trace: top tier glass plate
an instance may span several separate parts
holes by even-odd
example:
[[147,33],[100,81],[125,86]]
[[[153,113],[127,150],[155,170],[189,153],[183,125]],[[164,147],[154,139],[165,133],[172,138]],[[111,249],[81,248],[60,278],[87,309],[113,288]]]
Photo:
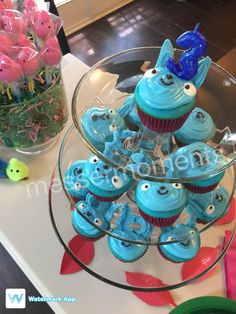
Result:
[[[131,139],[128,135],[126,139],[112,147],[112,154],[108,155],[104,154],[104,148],[100,149],[94,145],[84,132],[81,122],[82,117],[86,111],[94,107],[102,108],[117,109],[122,105],[129,95],[133,94],[136,85],[147,69],[153,68],[160,51],[160,47],[144,47],[127,50],[104,59],[91,68],[80,81],[76,88],[73,98],[72,105],[72,114],[74,123],[80,134],[83,140],[91,151],[104,161],[114,167],[121,168],[133,177],[144,178],[150,180],[170,182],[189,182],[196,179],[202,179],[211,177],[223,171],[236,162],[236,126],[235,122],[236,110],[236,79],[215,63],[212,63],[206,79],[202,87],[198,90],[197,99],[197,106],[208,112],[212,117],[217,128],[215,136],[206,143],[214,148],[221,161],[216,162],[216,167],[209,167],[199,175],[194,172],[172,172],[171,177],[166,171],[166,161],[169,157],[169,154],[177,150],[178,146],[175,142],[173,135],[170,133],[159,134],[149,131],[145,127],[139,128],[126,124],[128,129],[137,132],[135,137]],[[140,159],[136,160],[132,159],[132,154],[142,152],[152,163],[145,166],[141,165]],[[177,60],[183,51],[175,49],[175,56]],[[123,147],[126,150],[123,154]],[[130,154],[126,153],[127,148]],[[101,137],[103,132],[101,129]]]

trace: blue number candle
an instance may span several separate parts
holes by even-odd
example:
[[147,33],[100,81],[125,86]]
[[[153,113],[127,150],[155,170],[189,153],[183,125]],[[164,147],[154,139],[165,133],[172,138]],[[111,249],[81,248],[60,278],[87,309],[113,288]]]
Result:
[[166,65],[169,70],[174,74],[180,78],[185,80],[189,80],[194,77],[198,70],[198,59],[203,56],[207,48],[207,43],[204,36],[200,33],[198,31],[200,24],[198,23],[193,31],[188,31],[184,33],[178,38],[176,42],[180,47],[184,49],[189,49],[184,51],[178,62],[171,58],[167,61]]

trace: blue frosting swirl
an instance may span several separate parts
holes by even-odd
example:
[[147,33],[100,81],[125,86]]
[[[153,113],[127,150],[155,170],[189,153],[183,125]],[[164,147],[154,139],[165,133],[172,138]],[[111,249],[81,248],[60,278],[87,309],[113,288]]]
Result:
[[[110,226],[108,222],[105,219],[105,212],[111,205],[111,203],[105,202],[98,202],[94,199],[94,203],[89,201],[88,197],[94,198],[90,195],[86,197],[86,201],[80,201],[76,204],[76,208],[72,211],[72,222],[74,227],[78,233],[86,237],[90,238],[94,238],[102,236],[104,232],[102,231],[103,230],[108,230]],[[85,216],[92,222],[100,228],[102,229],[101,231],[93,225],[86,221],[78,212],[79,211]]]
[[65,187],[69,194],[79,199],[84,199],[85,197],[88,192],[87,185],[88,187],[88,182],[84,175],[82,174],[83,168],[86,162],[85,160],[78,160],[72,164],[66,172],[64,176],[64,181]]
[[126,174],[116,169],[111,167],[103,162],[98,157],[94,155],[89,158],[86,163],[83,169],[83,173],[88,180],[88,189],[94,194],[103,197],[114,197],[119,196],[126,192],[133,183],[133,179]]
[[149,115],[159,119],[174,119],[182,116],[189,112],[193,107],[196,101],[196,97],[197,89],[203,84],[211,64],[211,60],[208,56],[199,61],[197,72],[193,77],[191,75],[191,81],[187,81],[174,74],[167,68],[168,60],[173,59],[174,54],[174,50],[170,40],[166,39],[162,46],[156,63],[155,68],[147,70],[144,75],[135,88],[134,96],[139,109]]
[[[216,152],[212,147],[207,144],[200,142],[196,142],[180,148],[177,151],[169,155],[169,156],[165,161],[166,172],[166,176],[170,178],[173,177],[185,178],[186,177],[195,177],[205,175],[217,169],[222,167],[226,161],[226,157]],[[217,175],[205,180],[197,180],[191,181],[191,185],[192,184],[204,186],[204,181],[208,180],[207,187],[208,183],[213,184],[218,181],[223,177],[224,173],[221,173]]]
[[84,132],[90,142],[98,149],[102,151],[105,147],[105,142],[109,142],[113,140],[113,133],[116,131],[120,131],[126,129],[125,121],[122,117],[117,111],[113,109],[105,108],[93,107],[95,108],[90,108],[86,111],[84,113],[81,120],[81,124]]
[[210,192],[202,194],[199,194],[189,193],[188,211],[190,212],[191,216],[195,216],[196,218],[201,220],[205,222],[209,222],[217,218],[223,214],[223,213],[226,214],[229,208],[230,207],[226,208],[226,206],[229,200],[229,195],[227,191],[224,186],[219,186],[218,188]]
[[[142,257],[145,253],[147,251],[148,247],[147,245],[142,245],[123,241],[113,237],[109,236],[108,237],[108,246],[111,252],[115,257],[124,262],[133,262],[137,260]],[[113,231],[122,238],[126,238],[127,236],[126,232],[117,229]],[[132,234],[129,234],[129,238],[133,240],[137,240],[135,234],[130,233]]]
[[214,123],[210,115],[199,107],[195,107],[182,127],[178,130],[174,132],[175,137],[182,143],[185,144],[189,144],[195,142],[199,142],[203,141],[204,142],[214,137],[216,130],[215,124]]
[[181,184],[177,183],[172,184],[166,183],[160,183],[143,180],[139,182],[139,183],[135,191],[135,199],[138,206],[143,212],[153,217],[161,218],[165,218],[177,215],[183,210],[186,205],[188,197],[188,192],[183,188]]
[[141,110],[153,116],[157,116],[163,119],[173,119],[177,117],[181,116],[188,112],[194,105],[196,100],[196,89],[194,85],[190,82],[184,81],[173,74],[165,67],[158,68],[150,69],[144,73],[144,75],[137,85],[134,94],[137,103]]
[[159,248],[164,255],[169,259],[175,262],[183,262],[188,261],[194,258],[198,254],[200,247],[200,237],[198,233],[196,228],[193,228],[187,225],[179,224],[173,227],[164,228],[158,240],[162,242],[175,241],[179,241],[177,242],[171,243],[159,246]]

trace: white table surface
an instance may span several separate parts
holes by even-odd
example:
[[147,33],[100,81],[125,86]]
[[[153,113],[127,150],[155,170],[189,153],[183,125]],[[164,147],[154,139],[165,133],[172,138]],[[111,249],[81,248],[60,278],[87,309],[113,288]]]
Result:
[[[58,156],[59,142],[49,151],[36,157],[25,158],[30,168],[30,179],[16,184],[4,180],[0,181],[1,204],[0,213],[0,239],[2,243],[24,272],[43,296],[69,296],[78,298],[78,302],[72,304],[64,303],[53,303],[49,304],[57,314],[62,313],[74,314],[72,313],[91,314],[99,313],[108,314],[128,314],[132,313],[139,314],[167,314],[173,308],[169,306],[156,308],[149,306],[138,299],[129,291],[113,287],[94,278],[84,271],[70,275],[59,275],[61,262],[64,251],[53,230],[49,216],[48,201],[48,190],[43,188],[43,182],[39,195],[27,192],[27,185],[40,181],[45,182],[47,187]],[[177,304],[194,297],[206,295],[224,295],[224,285],[222,265],[218,265],[218,269],[213,276],[206,280],[172,291],[175,300]],[[89,67],[68,53],[63,59],[62,68],[69,109],[73,92],[81,76],[87,71]],[[8,149],[0,147],[1,156],[11,157],[16,154]],[[70,121],[62,134],[70,126]]]

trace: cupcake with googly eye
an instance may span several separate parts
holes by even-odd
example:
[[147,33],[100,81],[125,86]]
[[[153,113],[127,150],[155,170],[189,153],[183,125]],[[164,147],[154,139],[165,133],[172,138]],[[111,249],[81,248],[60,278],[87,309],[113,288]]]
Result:
[[164,259],[177,263],[186,262],[191,260],[196,257],[199,251],[201,243],[199,234],[196,228],[191,227],[187,225],[181,224],[177,224],[179,225],[168,227],[163,229],[159,238],[159,242],[167,242],[167,244],[162,244],[157,246],[158,250]]
[[148,222],[154,225],[159,227],[168,226],[172,224],[176,221],[180,214],[187,204],[188,196],[187,192],[180,183],[176,183],[172,184],[168,183],[161,183],[142,180],[137,186],[135,192],[135,200],[140,212],[141,216]]
[[199,61],[197,74],[189,80],[182,79],[174,74],[167,68],[166,64],[169,59],[173,58],[174,52],[171,42],[167,38],[162,47],[158,58],[155,67],[146,71],[143,77],[136,86],[134,94],[138,114],[142,123],[149,129],[160,133],[169,132],[174,132],[182,126],[188,117],[196,103],[196,99],[197,89],[201,86],[204,81],[211,63],[210,57],[203,58],[201,61]]
[[198,193],[200,194],[207,193],[215,189],[224,175],[224,171],[219,173],[218,169],[222,167],[227,161],[227,159],[208,144],[200,142],[196,142],[180,148],[173,153],[172,152],[165,161],[166,175],[169,178],[194,178],[189,182],[183,183],[186,189],[194,193]]
[[117,111],[113,109],[105,108],[93,107],[95,108],[90,108],[84,112],[81,120],[81,124],[84,132],[87,138],[99,151],[103,151],[105,147],[105,143],[113,141],[113,133],[116,131],[120,132],[126,128],[125,122],[121,115]]
[[85,160],[78,160],[71,165],[66,172],[64,176],[64,182],[65,188],[70,195],[76,200],[84,200],[88,192],[87,185],[87,180],[82,173],[83,172],[83,168],[86,162]]
[[[198,195],[200,194],[189,193],[188,211],[190,212],[191,216],[195,216],[198,223],[205,224],[222,217],[226,215],[229,209],[229,195],[227,191],[224,186],[220,186],[212,191],[204,194]],[[228,207],[226,207],[228,203]]]
[[[72,213],[72,224],[76,232],[88,240],[92,240],[95,241],[99,239],[105,235],[104,230],[108,230],[110,227],[109,223],[105,219],[105,211],[109,208],[111,204],[107,202],[94,202],[92,203],[88,201],[88,198],[86,198],[86,201],[79,201],[76,206]],[[87,220],[84,218],[86,216]]]
[[[112,254],[119,260],[125,263],[135,262],[136,261],[143,257],[147,250],[148,250],[148,246],[144,244],[140,244],[128,242],[111,236],[108,236],[108,247]],[[121,238],[128,238],[133,241],[137,240],[137,238],[134,233],[130,232],[127,236],[127,232],[122,231],[117,229],[113,231],[115,234]]]
[[93,194],[95,198],[101,201],[110,202],[115,200],[122,196],[131,186],[134,180],[126,174],[116,169],[111,167],[107,164],[102,161],[95,155],[89,158],[86,163],[83,169],[83,175],[87,178],[88,182],[88,190]]
[[196,142],[205,142],[210,139],[214,137],[216,131],[216,127],[212,118],[208,113],[200,108],[196,107],[195,107],[182,127],[174,133],[175,140],[178,145],[178,146],[182,146],[190,144]]

